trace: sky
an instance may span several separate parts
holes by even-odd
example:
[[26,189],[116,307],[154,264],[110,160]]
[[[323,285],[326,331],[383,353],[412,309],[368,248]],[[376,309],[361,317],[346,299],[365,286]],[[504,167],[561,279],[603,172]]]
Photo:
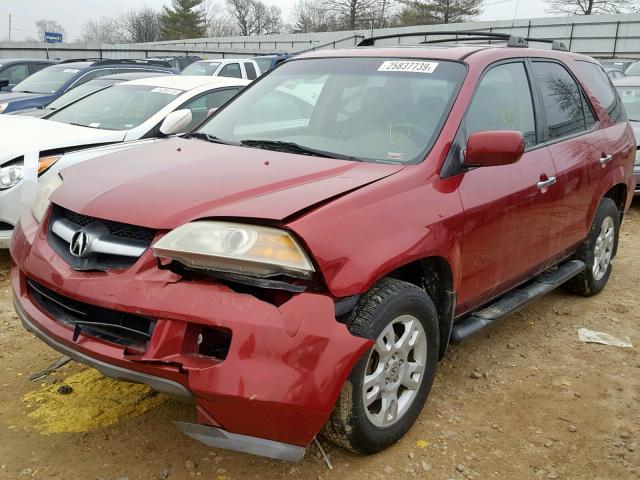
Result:
[[[63,25],[67,33],[67,39],[71,40],[81,36],[84,24],[89,20],[104,16],[109,17],[117,16],[121,13],[146,6],[159,9],[163,5],[171,2],[167,0],[60,0],[56,1],[46,0],[0,0],[0,40],[7,40],[8,34],[9,13],[12,15],[12,40],[24,40],[30,37],[37,37],[35,22],[40,19],[56,20]],[[478,19],[483,20],[497,20],[508,19],[517,18],[532,18],[550,15],[546,11],[548,7],[542,0],[486,0],[484,13]],[[285,22],[290,20],[296,0],[263,0],[269,5],[277,5],[282,9]],[[222,5],[224,0],[220,0],[218,4]]]

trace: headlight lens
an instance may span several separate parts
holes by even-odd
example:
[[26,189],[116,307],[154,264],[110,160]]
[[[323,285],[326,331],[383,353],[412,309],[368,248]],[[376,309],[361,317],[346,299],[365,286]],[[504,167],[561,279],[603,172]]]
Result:
[[22,180],[23,176],[23,164],[14,164],[12,165],[0,168],[0,190],[5,190],[10,188],[18,184]]
[[0,103],[0,113],[4,112],[4,110],[8,107],[9,103],[5,103],[7,102],[3,103]]
[[35,201],[32,207],[32,212],[35,218],[39,222],[41,222],[50,204],[50,197],[62,184],[62,179],[59,175],[55,175],[45,182],[40,185]]
[[152,249],[155,256],[173,259],[191,268],[228,272],[263,277],[285,274],[305,278],[310,277],[314,269],[306,253],[289,233],[281,229],[227,222],[209,221],[199,221],[186,224],[170,232],[153,245]]

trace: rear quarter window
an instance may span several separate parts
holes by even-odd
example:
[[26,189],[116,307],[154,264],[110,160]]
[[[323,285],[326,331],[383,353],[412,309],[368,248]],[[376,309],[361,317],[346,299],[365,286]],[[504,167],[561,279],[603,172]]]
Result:
[[575,61],[578,72],[586,87],[598,100],[602,106],[607,112],[610,118],[615,124],[626,120],[626,115],[622,104],[608,76],[601,66],[596,64],[584,61]]

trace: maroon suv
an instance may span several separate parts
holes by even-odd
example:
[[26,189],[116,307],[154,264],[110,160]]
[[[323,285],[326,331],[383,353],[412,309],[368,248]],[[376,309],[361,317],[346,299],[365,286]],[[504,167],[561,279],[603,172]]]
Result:
[[507,45],[436,45],[321,51],[294,58],[265,75],[189,135],[76,165],[42,186],[34,210],[25,212],[11,240],[12,280],[16,309],[25,327],[54,348],[113,377],[144,383],[195,404],[199,423],[178,425],[189,435],[208,444],[291,460],[299,458],[318,432],[355,452],[377,452],[401,438],[419,415],[448,344],[469,338],[524,304],[562,284],[575,293],[591,296],[603,289],[611,273],[621,221],[635,189],[632,174],[636,145],[622,105],[605,72],[593,59],[561,50],[528,48],[523,39],[510,38]]

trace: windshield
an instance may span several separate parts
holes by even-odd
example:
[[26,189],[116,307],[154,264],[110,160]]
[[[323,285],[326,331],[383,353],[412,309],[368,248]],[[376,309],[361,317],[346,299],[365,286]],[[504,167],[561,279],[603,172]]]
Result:
[[220,65],[220,62],[194,62],[185,68],[181,73],[184,75],[201,75],[210,76],[214,74]]
[[367,58],[326,58],[287,62],[240,95],[200,128],[200,132],[224,141],[254,146],[275,149],[296,153],[290,144],[323,153],[329,157],[391,163],[416,163],[421,162],[437,135],[465,74],[465,68],[462,64],[445,61]]
[[111,130],[129,130],[141,124],[178,97],[184,91],[176,89],[148,86],[119,84],[95,93],[55,112],[47,119],[54,121],[95,128]]
[[46,106],[48,108],[54,110],[73,102],[78,99],[112,84],[116,82],[110,81],[95,80],[80,85],[68,91]]
[[640,121],[640,87],[616,87],[623,104],[627,113],[628,118],[633,121]]
[[79,71],[78,69],[58,67],[48,67],[35,73],[16,85],[11,91],[45,94],[49,94],[54,93],[69,80],[76,75]]

